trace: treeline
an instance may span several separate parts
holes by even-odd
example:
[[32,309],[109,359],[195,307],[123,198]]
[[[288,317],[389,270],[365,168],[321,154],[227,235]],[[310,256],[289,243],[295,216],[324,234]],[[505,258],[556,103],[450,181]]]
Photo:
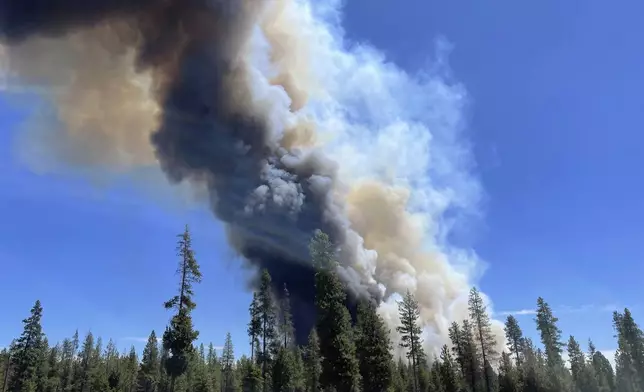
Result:
[[[360,302],[354,321],[345,305],[345,290],[337,274],[334,248],[326,235],[318,231],[311,242],[310,251],[317,270],[315,278],[317,320],[306,345],[298,346],[295,341],[287,288],[279,301],[271,290],[271,278],[267,271],[262,271],[260,285],[249,306],[248,341],[251,356],[235,357],[233,343],[228,333],[220,356],[211,344],[207,347],[195,344],[199,334],[192,325],[191,313],[195,308],[193,285],[201,281],[201,274],[191,245],[190,234],[187,228],[178,240],[179,269],[179,291],[164,306],[173,313],[159,344],[156,333],[152,331],[140,359],[133,346],[129,352],[120,353],[111,339],[103,348],[103,341],[89,333],[80,341],[78,333],[58,344],[50,345],[41,327],[43,309],[40,302],[36,302],[29,317],[23,321],[24,331],[0,356],[0,384],[3,392],[373,392],[644,392],[644,337],[628,309],[613,314],[613,323],[618,343],[615,372],[608,360],[589,342],[585,353],[573,336],[565,344],[551,309],[543,299],[538,298],[535,322],[541,338],[541,349],[524,336],[516,318],[509,316],[505,323],[508,352],[500,352],[485,305],[478,291],[473,287],[469,299],[469,318],[459,323],[455,322],[449,328],[450,345],[442,347],[437,358],[424,353],[419,308],[414,296],[408,292],[399,304],[401,325],[396,327],[402,341],[391,343],[389,331],[371,302]],[[407,355],[400,358],[392,357],[394,344],[403,348]],[[569,361],[564,361],[563,348],[567,348]]]

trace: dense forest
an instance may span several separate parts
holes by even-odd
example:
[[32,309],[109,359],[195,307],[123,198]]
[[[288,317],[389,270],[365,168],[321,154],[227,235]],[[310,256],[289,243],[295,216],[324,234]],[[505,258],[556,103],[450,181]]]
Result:
[[[516,317],[508,316],[505,325],[508,352],[498,352],[485,304],[476,288],[471,288],[469,300],[469,319],[452,323],[449,332],[451,344],[443,346],[438,357],[431,357],[424,352],[417,301],[409,292],[399,304],[401,325],[396,326],[402,341],[391,343],[389,331],[377,312],[374,304],[367,301],[358,304],[354,318],[347,307],[345,290],[335,268],[334,249],[325,233],[318,232],[311,242],[310,251],[316,270],[315,282],[317,319],[306,345],[296,345],[287,294],[279,302],[271,291],[271,278],[267,271],[262,272],[259,286],[249,307],[248,340],[251,355],[236,358],[230,333],[226,337],[223,349],[218,354],[213,346],[195,345],[199,333],[192,324],[191,312],[195,309],[194,291],[202,276],[191,245],[190,233],[187,228],[179,237],[178,293],[164,304],[172,316],[161,337],[152,331],[140,359],[135,349],[120,353],[111,339],[104,347],[103,340],[88,333],[82,340],[77,333],[57,344],[48,341],[41,325],[43,310],[40,301],[35,302],[29,317],[23,320],[24,330],[0,356],[0,383],[2,392],[135,392],[308,392],[319,391],[350,392],[461,392],[644,392],[644,337],[628,309],[613,314],[613,324],[617,340],[616,369],[612,368],[609,360],[589,342],[586,352],[572,335],[565,343],[550,306],[541,297],[537,301],[535,323],[541,338],[540,347],[524,336]],[[404,348],[406,357],[394,358],[392,354],[394,344]],[[564,347],[568,354],[568,361],[563,358]]]

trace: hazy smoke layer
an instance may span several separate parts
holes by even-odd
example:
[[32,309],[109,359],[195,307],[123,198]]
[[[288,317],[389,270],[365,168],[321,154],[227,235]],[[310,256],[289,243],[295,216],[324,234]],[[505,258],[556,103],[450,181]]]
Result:
[[341,261],[340,272],[353,296],[368,296],[381,302],[380,311],[393,327],[397,322],[396,299],[408,289],[419,298],[429,349],[445,343],[448,322],[466,317],[466,297],[477,260],[472,252],[450,248],[445,240],[455,218],[476,204],[478,185],[468,176],[469,150],[460,144],[461,114],[465,94],[460,87],[445,82],[441,67],[420,77],[411,77],[383,60],[377,52],[361,45],[347,50],[338,21],[336,2],[310,3],[304,0],[61,0],[54,1],[0,0],[0,35],[5,46],[0,54],[10,89],[19,87],[39,88],[53,102],[53,111],[41,113],[28,129],[30,151],[46,152],[67,164],[125,169],[158,163],[171,181],[206,185],[214,214],[225,223],[231,245],[252,264],[270,269],[277,288],[287,284],[293,298],[294,316],[302,341],[312,323],[312,274],[307,251],[308,240],[315,229],[324,229],[339,246]]

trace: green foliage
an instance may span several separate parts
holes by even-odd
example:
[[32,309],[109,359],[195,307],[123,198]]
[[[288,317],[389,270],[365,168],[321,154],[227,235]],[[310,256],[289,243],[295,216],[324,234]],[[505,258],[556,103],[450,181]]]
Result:
[[412,367],[412,382],[414,391],[420,391],[419,380],[419,372],[420,364],[424,361],[425,355],[422,346],[423,342],[421,336],[422,330],[418,322],[420,315],[420,311],[417,300],[408,290],[402,300],[398,303],[398,307],[401,323],[396,329],[401,336],[401,341],[399,345],[407,350],[407,358],[411,359]]
[[257,294],[258,309],[260,324],[259,334],[260,342],[260,350],[257,355],[257,361],[261,368],[264,385],[262,390],[267,391],[270,383],[270,366],[271,368],[274,353],[278,344],[277,318],[276,307],[273,294],[271,291],[271,277],[267,270],[263,270],[261,276],[259,290]]
[[171,389],[173,389],[177,378],[186,372],[190,356],[193,350],[193,343],[197,338],[199,333],[193,327],[190,313],[197,306],[192,299],[194,295],[192,284],[201,282],[202,276],[191,246],[191,237],[187,225],[178,242],[177,249],[180,259],[177,273],[180,277],[179,282],[179,293],[165,304],[166,309],[175,309],[177,313],[172,318],[163,335],[163,347],[169,352],[164,362],[165,369],[170,378]]
[[497,341],[492,331],[491,324],[487,310],[479,291],[474,286],[470,291],[468,305],[470,318],[474,331],[474,340],[476,341],[478,352],[480,356],[479,360],[482,365],[485,387],[487,392],[492,392],[493,388],[493,373],[491,367],[491,361],[496,362],[498,355],[495,348]]
[[301,358],[297,358],[300,354],[299,350],[295,350],[288,348],[281,347],[278,352],[272,369],[271,379],[273,392],[294,392],[302,389],[303,385],[301,366]]
[[258,392],[262,391],[263,385],[263,381],[262,377],[261,370],[251,359],[244,357],[240,361],[239,367],[241,375],[241,390],[244,392]]
[[590,361],[601,392],[611,392],[615,391],[615,375],[611,365],[607,358],[600,352],[595,349],[593,342],[589,339],[589,351]]
[[316,329],[315,328],[311,330],[308,338],[308,342],[304,354],[305,388],[307,392],[316,392],[320,389],[319,382],[322,371],[320,347],[319,340]]
[[11,392],[35,392],[37,387],[37,374],[38,368],[42,365],[45,360],[46,350],[44,343],[44,336],[41,325],[41,321],[43,309],[41,305],[40,301],[36,301],[32,309],[29,317],[23,320],[24,329],[20,337],[11,345],[10,352],[12,364],[8,390]]
[[519,380],[519,376],[517,370],[514,366],[509,354],[503,352],[500,359],[499,366],[499,392],[517,392],[521,391]]
[[249,307],[249,311],[250,319],[248,326],[247,332],[249,337],[249,341],[251,349],[251,360],[255,361],[256,352],[259,348],[260,341],[259,338],[261,333],[262,321],[260,317],[260,312],[258,294],[257,292],[254,292],[252,301]]
[[238,379],[236,376],[234,367],[235,363],[234,350],[232,340],[230,333],[227,333],[222,353],[221,363],[222,371],[222,380],[221,384],[222,392],[234,392],[238,390]]
[[518,323],[518,321],[513,315],[509,315],[506,320],[504,329],[506,336],[507,344],[510,349],[511,353],[514,356],[516,368],[520,368],[522,363],[521,356],[524,349],[524,343],[523,333]]
[[574,389],[585,392],[599,392],[599,386],[591,365],[588,362],[585,354],[578,343],[573,336],[570,336],[567,346],[568,355],[569,355],[570,368]]
[[278,328],[281,338],[281,343],[283,347],[293,347],[294,343],[294,328],[291,311],[290,304],[290,295],[287,287],[284,285],[283,293],[283,297],[280,303],[280,307]]
[[441,348],[440,360],[435,362],[436,366],[434,372],[438,372],[440,383],[435,385],[435,389],[441,389],[445,392],[458,392],[460,384],[458,378],[456,365],[446,344]]
[[561,331],[557,325],[558,319],[554,316],[550,307],[540,296],[537,301],[537,312],[535,320],[537,325],[537,329],[540,333],[541,341],[545,351],[545,358],[550,386],[556,390],[565,390],[568,388],[567,371],[565,370],[564,363],[562,356],[562,349],[565,345],[561,340]]
[[137,392],[154,392],[157,388],[159,381],[160,374],[159,373],[160,367],[159,350],[158,343],[155,331],[153,330],[150,334],[143,352],[142,361],[138,374],[137,385]]
[[[231,334],[227,334],[220,358],[212,344],[195,346],[198,333],[193,326],[191,313],[195,308],[193,284],[202,280],[192,247],[188,228],[179,238],[178,251],[180,257],[178,294],[165,304],[174,311],[163,335],[163,343],[160,348],[153,330],[143,350],[140,363],[135,348],[120,354],[111,339],[104,348],[101,338],[89,332],[81,341],[77,330],[72,337],[50,346],[41,328],[42,306],[36,301],[29,318],[23,320],[23,331],[8,349],[0,351],[0,392],[358,392],[644,392],[644,335],[628,309],[613,314],[613,324],[617,337],[616,368],[613,372],[610,361],[589,342],[588,353],[584,353],[572,335],[567,344],[569,367],[563,360],[561,334],[549,305],[540,297],[537,302],[536,324],[542,343],[541,350],[524,336],[517,319],[511,316],[504,321],[508,351],[497,356],[488,314],[477,289],[472,289],[469,300],[469,317],[461,323],[453,322],[448,329],[451,347],[445,346],[428,358],[424,354],[418,305],[414,297],[408,292],[399,304],[401,324],[396,328],[402,339],[391,344],[385,322],[378,314],[375,304],[367,301],[359,303],[354,326],[346,306],[346,289],[338,275],[335,248],[326,235],[317,231],[310,245],[311,257],[316,268],[315,285],[317,320],[305,347],[297,347],[287,290],[279,304],[274,300],[269,272],[262,271],[258,289],[249,308],[250,318],[248,329],[251,356],[235,359]],[[406,354],[394,359],[392,353],[398,344]]]
[[389,337],[389,331],[381,317],[377,314],[375,306],[372,302],[362,301],[358,306],[355,334],[357,357],[358,358],[363,391],[383,392],[388,390],[391,384],[391,367],[392,359],[391,350],[392,346]]
[[180,238],[177,245],[177,253],[180,258],[177,273],[180,277],[179,293],[164,304],[166,309],[175,309],[179,312],[184,309],[193,310],[197,305],[191,300],[194,295],[193,286],[194,283],[200,283],[202,279],[202,275],[193,250],[191,237],[188,226],[186,226],[183,233],[177,236]]
[[316,327],[319,336],[322,359],[322,370],[320,381],[322,388],[333,388],[338,392],[351,392],[359,390],[359,369],[349,312],[344,303],[346,298],[344,288],[336,272],[336,262],[333,247],[327,235],[318,230],[312,240],[310,247],[314,263],[318,268],[315,275],[315,280],[317,319]]

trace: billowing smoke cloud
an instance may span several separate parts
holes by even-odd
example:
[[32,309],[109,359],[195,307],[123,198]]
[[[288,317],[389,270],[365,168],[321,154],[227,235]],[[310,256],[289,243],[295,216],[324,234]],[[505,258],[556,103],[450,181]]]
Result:
[[469,153],[460,133],[465,93],[459,85],[449,83],[442,62],[444,48],[440,44],[435,69],[414,78],[388,63],[375,50],[362,45],[348,49],[341,35],[336,1],[271,0],[58,0],[45,3],[33,0],[0,0],[0,33],[4,47],[0,55],[9,89],[35,88],[52,102],[51,110],[38,112],[26,130],[29,159],[43,160],[43,153],[64,164],[125,170],[158,164],[172,183],[189,183],[206,187],[213,212],[225,224],[231,246],[253,265],[269,268],[277,288],[287,284],[292,295],[294,316],[302,341],[313,321],[313,274],[307,251],[309,238],[316,229],[325,230],[339,247],[341,274],[353,299],[364,295],[380,302],[380,311],[393,328],[398,321],[395,300],[408,289],[417,295],[429,350],[446,343],[448,322],[466,318],[467,292],[479,265],[475,253],[450,247],[446,240],[452,224],[477,204],[478,185],[469,175]]

